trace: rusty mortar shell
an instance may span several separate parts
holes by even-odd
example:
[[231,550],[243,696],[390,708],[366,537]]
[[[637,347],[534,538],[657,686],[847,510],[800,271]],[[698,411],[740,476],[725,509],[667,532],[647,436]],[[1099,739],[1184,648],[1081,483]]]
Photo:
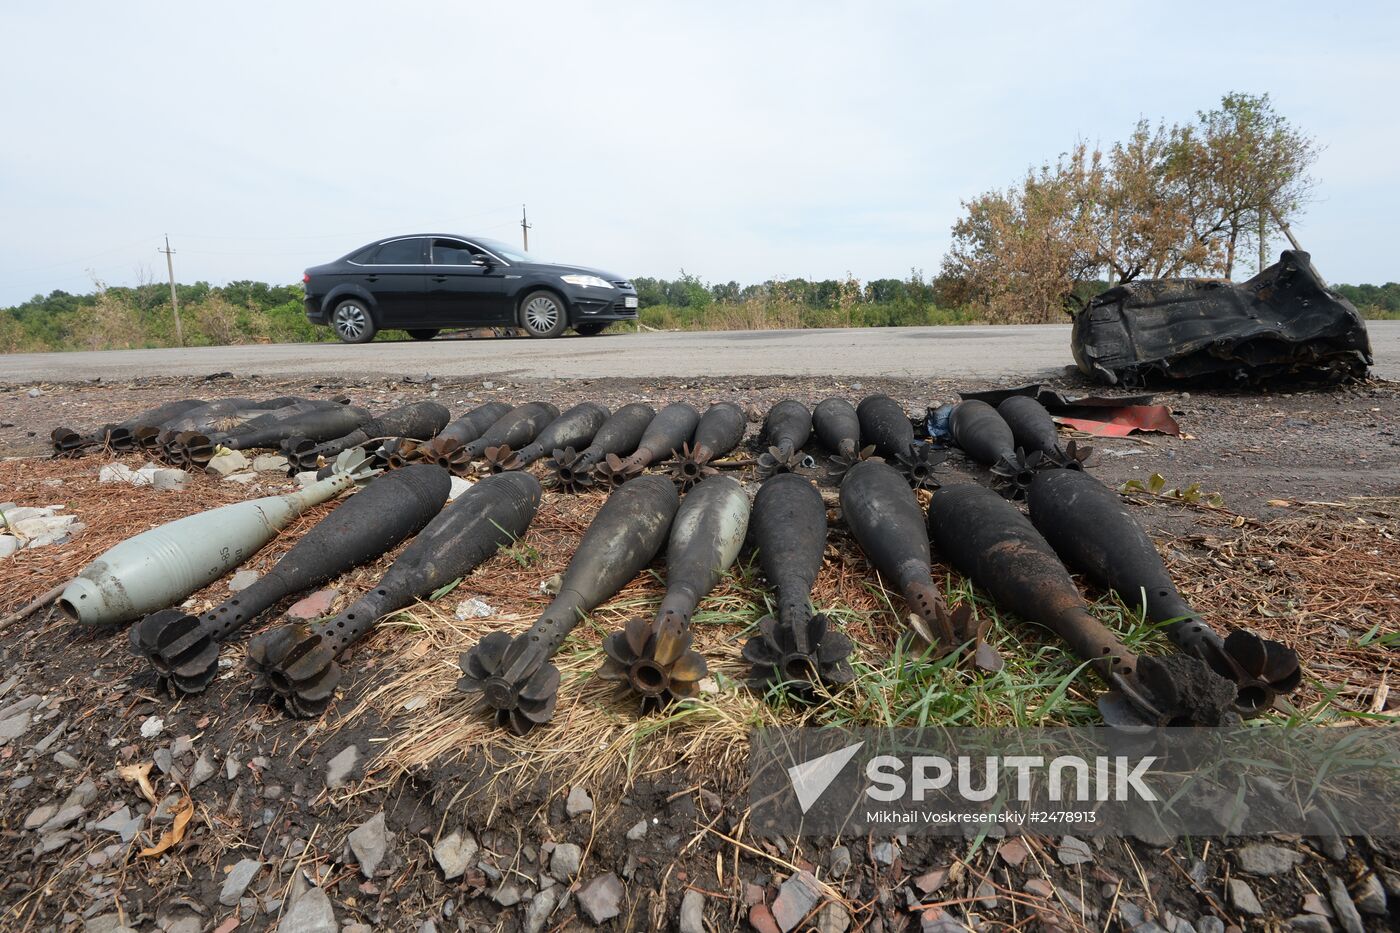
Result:
[[[998,606],[1025,621],[1050,629],[1114,691],[1099,704],[1107,719],[1125,704],[1137,722],[1159,725],[1217,725],[1239,720],[1232,710],[1235,686],[1212,671],[1201,660],[1183,655],[1161,659],[1137,656],[1094,616],[1053,549],[1023,514],[1006,500],[982,486],[969,484],[941,489],[933,494],[929,511],[929,531],[941,555],[988,594]],[[1184,691],[1180,684],[1189,680],[1201,687]]]
[[358,428],[339,437],[319,443],[307,437],[290,437],[281,444],[281,452],[288,458],[290,474],[318,468],[322,459],[328,460],[350,448],[364,445],[376,439],[407,439],[413,441],[425,441],[433,437],[446,426],[450,418],[448,408],[436,402],[426,400],[397,407],[375,417]]
[[765,481],[754,499],[751,522],[760,568],[776,598],[777,612],[760,620],[757,633],[744,644],[743,658],[752,665],[750,679],[760,688],[784,683],[801,698],[849,683],[854,676],[848,659],[853,646],[846,636],[832,625],[824,614],[813,612],[811,593],[822,564],[827,538],[826,508],[817,489],[806,478],[794,473],[781,473]]
[[135,432],[144,427],[155,426],[205,404],[201,399],[183,399],[166,403],[115,424],[109,424],[96,431],[85,433],[66,427],[55,428],[52,434],[55,456],[80,456],[84,449],[101,446],[117,451],[126,451],[136,448]]
[[949,418],[949,427],[955,442],[971,459],[989,468],[992,474],[994,487],[1007,498],[1020,499],[1024,497],[1036,470],[1043,466],[1043,456],[1037,452],[1028,453],[1017,449],[1011,428],[994,407],[980,400],[965,400],[954,406]]
[[558,418],[559,412],[555,405],[545,402],[531,402],[514,408],[496,421],[476,439],[453,450],[445,457],[440,457],[438,462],[460,476],[466,475],[470,470],[470,465],[484,455],[487,450],[505,445],[513,448],[523,446],[533,441],[548,424]]
[[1151,539],[1127,508],[1120,496],[1085,472],[1054,470],[1038,474],[1031,485],[1028,500],[1031,521],[1062,560],[1096,585],[1114,591],[1128,606],[1143,605],[1147,620],[1164,626],[1171,640],[1185,652],[1204,661],[1213,671],[1237,683],[1235,707],[1243,715],[1255,715],[1272,705],[1276,696],[1294,691],[1302,681],[1296,653],[1285,645],[1239,629],[1222,638],[1180,595]]
[[439,432],[426,444],[417,447],[417,455],[426,460],[450,469],[455,455],[466,445],[478,439],[492,426],[512,411],[512,406],[502,402],[489,402],[473,409],[449,424]]
[[596,482],[612,488],[640,475],[651,464],[673,457],[692,439],[700,417],[693,407],[685,403],[673,403],[662,408],[644,431],[635,451],[626,458],[610,453],[594,469]]
[[547,425],[532,442],[516,450],[506,444],[486,449],[484,459],[487,466],[492,472],[523,469],[556,449],[586,447],[609,417],[608,409],[593,402],[584,402],[570,408]]
[[606,657],[598,674],[602,680],[618,683],[620,690],[639,699],[643,711],[663,706],[675,699],[695,696],[708,667],[702,655],[691,649],[690,619],[697,606],[733,564],[744,542],[751,506],[741,484],[730,476],[713,476],[699,483],[683,500],[671,528],[666,559],[666,591],[654,620],[641,617],[630,619],[622,630],[606,636],[603,646]]
[[546,486],[576,492],[593,486],[596,481],[594,469],[608,455],[627,456],[636,450],[645,431],[655,417],[655,410],[643,403],[630,403],[612,414],[599,429],[588,446],[580,450],[569,447],[553,450],[547,463]]
[[829,397],[816,405],[812,414],[813,430],[821,444],[832,454],[829,460],[829,477],[838,480],[857,463],[876,455],[874,444],[862,445],[861,427],[857,410],[848,400],[838,397]]
[[1014,395],[1004,399],[996,408],[1011,429],[1016,447],[1028,453],[1040,453],[1046,466],[1082,470],[1086,461],[1093,451],[1092,447],[1080,447],[1072,439],[1067,446],[1061,446],[1055,422],[1047,409],[1037,400],[1029,396]]
[[720,402],[711,405],[700,418],[695,431],[693,444],[683,444],[671,467],[671,475],[683,491],[688,490],[706,478],[717,474],[719,470],[710,463],[724,457],[737,448],[742,439],[747,426],[747,416],[739,406],[731,402]]
[[759,477],[767,477],[778,473],[789,472],[800,467],[812,467],[815,461],[801,454],[801,450],[810,438],[813,428],[811,413],[804,404],[794,399],[785,399],[775,404],[769,411],[764,419],[762,437],[766,449],[758,456],[756,470]]
[[421,464],[375,478],[314,526],[263,576],[219,605],[197,616],[178,609],[163,609],[133,624],[129,634],[132,653],[147,658],[174,693],[201,693],[216,675],[220,643],[227,641],[286,596],[317,586],[356,566],[378,558],[421,529],[440,511],[450,490],[450,474],[435,465]]
[[479,696],[479,708],[490,712],[498,725],[522,734],[552,718],[558,695],[559,672],[550,660],[581,617],[616,594],[654,559],[664,545],[680,502],[676,488],[669,480],[656,476],[644,476],[620,486],[608,499],[589,526],[563,577],[559,592],[530,630],[513,638],[506,632],[492,632],[458,659],[463,675],[456,686],[463,692]]
[[901,594],[911,614],[909,622],[921,639],[940,653],[946,653],[972,636],[963,629],[963,620],[949,611],[932,576],[931,557],[923,512],[913,491],[900,473],[884,461],[873,460],[855,465],[843,478],[840,489],[841,515],[863,552],[884,580]]
[[915,438],[912,422],[903,408],[897,401],[886,395],[871,395],[862,400],[857,408],[862,439],[874,447],[875,453],[897,468],[912,487],[919,489],[938,488],[934,470],[946,459],[946,454]]
[[378,621],[468,573],[525,534],[540,504],[541,492],[538,481],[528,473],[512,472],[483,478],[437,514],[396,559],[377,586],[335,616],[312,625],[282,625],[259,634],[249,641],[247,658],[260,683],[273,690],[289,713],[301,717],[321,715],[333,698],[342,675],[337,659],[344,650],[366,636]]

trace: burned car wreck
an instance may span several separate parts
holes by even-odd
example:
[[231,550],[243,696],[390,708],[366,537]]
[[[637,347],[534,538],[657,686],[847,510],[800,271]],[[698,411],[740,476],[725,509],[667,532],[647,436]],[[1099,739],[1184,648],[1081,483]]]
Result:
[[1335,383],[1364,377],[1373,357],[1363,319],[1353,305],[1328,288],[1303,250],[1285,250],[1278,262],[1242,284],[1210,279],[1169,279],[1128,282],[1099,294],[1074,316],[1072,350],[1079,369],[1094,379],[1113,385],[1141,386],[1158,376],[1180,381],[1212,377],[1243,383],[1290,375]]

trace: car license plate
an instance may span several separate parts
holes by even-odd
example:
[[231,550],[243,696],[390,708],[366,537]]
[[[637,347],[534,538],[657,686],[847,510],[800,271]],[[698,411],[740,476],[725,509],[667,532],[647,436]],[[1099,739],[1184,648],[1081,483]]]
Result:
[[628,309],[636,309],[638,306],[638,300],[637,296],[624,296],[624,307]]

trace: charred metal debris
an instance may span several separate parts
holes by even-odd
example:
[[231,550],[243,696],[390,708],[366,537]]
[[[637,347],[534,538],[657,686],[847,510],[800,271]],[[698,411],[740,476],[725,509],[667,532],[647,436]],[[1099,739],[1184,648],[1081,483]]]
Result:
[[[493,722],[521,735],[552,720],[562,682],[553,657],[578,624],[664,556],[664,594],[654,612],[632,618],[604,637],[597,679],[615,685],[622,705],[643,713],[700,697],[710,668],[695,639],[695,615],[748,546],[773,608],[739,638],[754,690],[814,703],[854,681],[854,644],[834,618],[814,604],[813,590],[829,550],[829,510],[887,588],[901,597],[905,651],[997,672],[1004,664],[969,602],[946,604],[935,554],[1021,622],[1051,630],[1104,683],[1099,709],[1112,726],[1213,725],[1262,712],[1301,684],[1302,672],[1293,649],[1244,630],[1221,631],[1182,598],[1152,542],[1120,497],[1085,470],[1090,450],[1061,441],[1051,407],[1092,405],[1105,400],[1068,401],[1035,386],[971,397],[916,421],[891,397],[826,398],[813,409],[792,398],[772,406],[746,453],[745,429],[756,416],[730,401],[708,406],[627,404],[615,411],[588,401],[561,412],[550,403],[483,404],[456,419],[438,402],[420,401],[375,414],[339,399],[184,399],[98,429],[53,431],[55,456],[140,450],[183,464],[200,464],[224,450],[279,449],[303,488],[210,510],[137,534],[106,551],[62,589],[57,608],[80,626],[129,626],[129,647],[175,697],[201,694],[217,675],[222,645],[252,631],[245,655],[260,687],[293,716],[325,713],[345,676],[339,658],[385,619],[470,574],[503,548],[526,537],[545,493],[607,492],[567,566],[555,598],[527,631],[491,631],[459,658],[458,691]],[[308,508],[345,496],[254,584],[204,611],[182,608],[190,595],[239,567]],[[379,581],[336,615],[311,623],[277,621],[278,606],[405,545]],[[1156,658],[1135,653],[1093,613],[1069,572],[1117,596],[1167,633],[1178,651]],[[941,488],[935,478],[947,441],[988,471],[989,488],[968,482]],[[449,503],[454,474],[475,481]],[[1028,515],[1007,499],[1025,499]]]
[[1104,291],[1073,317],[1072,352],[1082,373],[1110,385],[1140,386],[1153,381],[1177,382],[1211,377],[1233,383],[1253,383],[1287,376],[1337,383],[1364,377],[1373,359],[1362,316],[1352,304],[1326,286],[1306,251],[1284,250],[1279,261],[1243,283],[1206,279],[1172,279],[1135,281]]

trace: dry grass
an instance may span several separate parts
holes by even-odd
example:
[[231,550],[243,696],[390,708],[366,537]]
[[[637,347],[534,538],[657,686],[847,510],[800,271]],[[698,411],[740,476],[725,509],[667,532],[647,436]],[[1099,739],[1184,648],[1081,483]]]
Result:
[[[72,577],[97,556],[124,539],[155,526],[200,511],[249,498],[273,494],[273,490],[197,478],[185,491],[169,492],[117,483],[99,483],[98,475],[102,466],[118,461],[136,470],[148,461],[137,455],[116,458],[90,456],[73,460],[6,459],[0,462],[0,501],[12,501],[22,506],[65,505],[65,513],[75,515],[87,527],[62,546],[22,550],[0,564],[4,585],[0,589],[0,616],[16,609],[52,587]],[[291,543],[323,511],[314,509],[282,536]]]
[[1168,548],[1169,566],[1184,593],[1219,627],[1247,627],[1297,648],[1309,678],[1292,700],[1298,708],[1322,704],[1360,713],[1388,713],[1398,707],[1389,697],[1389,675],[1394,672],[1400,646],[1400,497],[1351,499],[1343,503],[1299,503],[1295,517],[1264,523],[1235,519],[1225,534],[1192,534]]
[[[603,496],[597,494],[579,497],[547,497],[526,539],[512,551],[496,556],[438,602],[422,603],[382,623],[374,641],[392,655],[393,676],[367,693],[345,722],[373,713],[387,720],[394,735],[379,758],[393,773],[499,751],[509,765],[497,774],[497,781],[527,783],[546,770],[563,779],[557,763],[566,762],[571,781],[633,779],[659,775],[684,762],[718,773],[739,773],[745,764],[747,729],[790,719],[738,685],[748,674],[739,652],[750,628],[765,613],[748,567],[728,575],[697,612],[694,628],[696,644],[709,660],[713,691],[670,715],[637,720],[632,704],[616,699],[613,687],[592,677],[601,662],[601,639],[632,616],[653,614],[664,588],[656,572],[642,574],[576,630],[555,660],[563,677],[555,721],[523,738],[503,734],[473,710],[473,701],[456,691],[458,657],[490,631],[524,632],[549,602],[540,585],[565,567]],[[862,575],[834,547],[817,596],[823,606],[859,607],[858,622],[849,629],[871,652],[894,641],[894,615],[883,609]],[[501,610],[489,618],[461,621],[453,614],[458,601],[472,595]]]

